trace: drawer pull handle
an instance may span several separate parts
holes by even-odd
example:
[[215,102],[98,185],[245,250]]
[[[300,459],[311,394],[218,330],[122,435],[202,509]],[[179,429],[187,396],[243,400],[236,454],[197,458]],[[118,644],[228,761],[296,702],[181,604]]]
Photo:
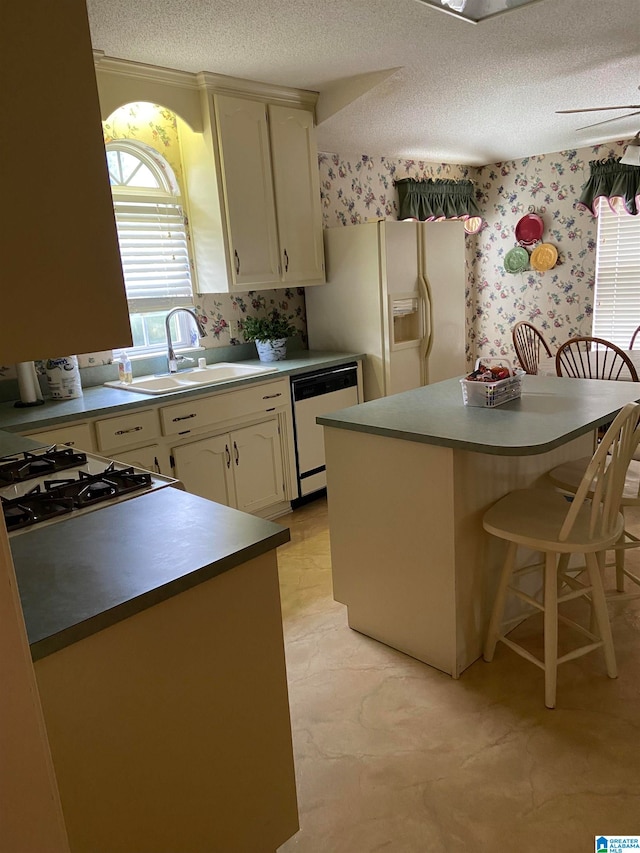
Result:
[[173,423],[197,417],[196,413],[191,413],[191,414],[184,416],[173,418]]
[[234,440],[233,445],[235,458],[235,462],[236,466],[239,465],[239,453],[237,445],[235,441]]
[[230,468],[231,460],[231,456],[228,445],[226,444],[225,443],[225,448],[226,460],[227,468]]
[[281,391],[277,393],[263,396],[262,399],[265,400],[276,398],[282,395]]
[[237,250],[234,250],[235,262],[236,271],[236,275],[239,275],[240,271],[240,263],[239,256]]
[[285,248],[284,252],[285,264],[285,272],[288,272],[289,262],[289,258],[287,250]]
[[114,435],[123,435],[134,432],[139,431],[140,431],[144,428],[141,426],[135,426],[137,427],[129,428],[130,429],[117,430]]

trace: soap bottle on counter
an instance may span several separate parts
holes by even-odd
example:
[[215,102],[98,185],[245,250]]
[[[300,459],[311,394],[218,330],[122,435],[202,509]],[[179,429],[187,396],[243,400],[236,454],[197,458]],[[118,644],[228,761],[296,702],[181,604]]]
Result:
[[126,351],[123,351],[118,362],[118,375],[121,382],[125,384],[131,384],[133,380],[131,361]]

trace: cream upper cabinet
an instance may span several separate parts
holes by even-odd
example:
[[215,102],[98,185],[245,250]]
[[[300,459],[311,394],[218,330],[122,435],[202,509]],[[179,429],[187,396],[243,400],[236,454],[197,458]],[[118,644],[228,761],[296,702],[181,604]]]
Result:
[[232,283],[237,290],[247,286],[277,286],[281,279],[281,271],[271,164],[267,108],[264,103],[234,97],[214,95],[215,115],[217,125],[230,251],[232,258]]
[[324,268],[324,256],[317,147],[313,115],[310,111],[274,105],[270,105],[269,110],[273,171],[277,215],[281,252],[282,278],[285,283],[307,285],[323,283],[325,279]]
[[313,111],[302,107],[274,104],[265,100],[207,91],[202,94],[204,133],[194,132],[183,121],[178,123],[184,167],[188,212],[195,264],[195,286],[198,293],[243,292],[254,289],[262,290],[324,282],[324,264],[319,177]]

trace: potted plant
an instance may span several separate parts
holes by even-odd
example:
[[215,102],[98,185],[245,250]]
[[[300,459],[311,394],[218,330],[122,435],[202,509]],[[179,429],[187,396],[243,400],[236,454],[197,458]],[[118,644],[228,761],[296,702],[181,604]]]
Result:
[[282,360],[286,358],[286,351],[287,339],[297,333],[296,327],[290,323],[289,319],[279,314],[275,308],[268,315],[261,317],[255,317],[247,316],[243,321],[243,332],[246,341],[255,341],[260,361],[271,361]]

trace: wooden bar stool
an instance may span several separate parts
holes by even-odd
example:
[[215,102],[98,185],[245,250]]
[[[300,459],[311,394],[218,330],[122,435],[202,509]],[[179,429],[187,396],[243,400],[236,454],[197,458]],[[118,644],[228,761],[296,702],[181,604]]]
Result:
[[[540,489],[519,490],[506,495],[486,512],[483,521],[485,530],[509,543],[488,630],[484,651],[484,660],[492,661],[498,640],[504,643],[526,659],[540,667],[545,672],[545,706],[555,708],[558,665],[600,648],[604,651],[607,673],[612,679],[617,676],[615,656],[600,568],[605,552],[619,540],[625,525],[620,506],[627,468],[640,438],[640,403],[629,403],[619,412],[592,457],[572,501],[568,503],[565,496],[558,492]],[[529,614],[541,611],[544,616],[544,660],[539,659],[507,636],[507,632],[523,619],[522,615],[504,622],[503,616],[508,593],[515,595],[532,607]],[[586,597],[592,608],[592,623],[597,633],[558,613],[558,605],[580,597]],[[557,650],[558,620],[574,628],[588,639],[584,645],[560,657]],[[539,568],[545,569],[542,601],[537,600],[512,583],[513,579]],[[519,545],[544,553],[543,563],[521,569],[514,568]],[[571,554],[584,554],[588,582],[584,583],[567,572]]]
[[[613,600],[626,600],[640,597],[640,577],[625,566],[625,553],[628,549],[640,547],[640,538],[630,531],[625,517],[625,527],[618,541],[612,546],[615,553],[616,581],[616,590],[606,595]],[[583,458],[559,465],[546,475],[555,486],[574,495],[579,487],[589,462],[589,458]],[[640,507],[640,461],[637,448],[627,470],[621,502],[621,509],[624,516],[626,508]],[[625,587],[625,578],[636,585],[628,592]]]

